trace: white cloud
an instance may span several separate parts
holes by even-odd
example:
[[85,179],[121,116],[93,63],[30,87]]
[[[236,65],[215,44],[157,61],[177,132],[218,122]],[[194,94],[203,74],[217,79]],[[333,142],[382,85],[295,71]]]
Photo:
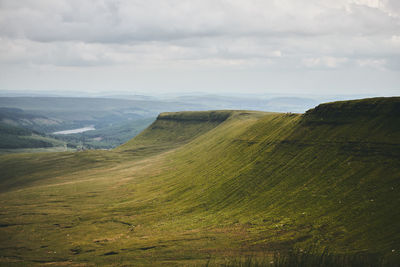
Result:
[[174,0],[85,0],[0,0],[0,71],[6,73],[10,66],[28,66],[32,68],[46,66],[95,69],[107,66],[117,71],[117,66],[127,69],[153,71],[166,70],[221,71],[238,69],[250,72],[257,68],[266,72],[306,72],[309,68],[322,70],[351,68],[358,71],[373,68],[385,71],[398,71],[400,24],[400,0],[289,0],[271,1],[249,0],[190,0],[186,1]]

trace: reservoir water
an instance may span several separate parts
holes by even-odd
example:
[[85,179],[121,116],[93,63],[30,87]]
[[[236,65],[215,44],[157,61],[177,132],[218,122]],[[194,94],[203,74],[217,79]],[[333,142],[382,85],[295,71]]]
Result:
[[92,130],[95,130],[94,126],[86,126],[86,127],[75,129],[61,131],[53,132],[53,134],[71,134],[80,133]]

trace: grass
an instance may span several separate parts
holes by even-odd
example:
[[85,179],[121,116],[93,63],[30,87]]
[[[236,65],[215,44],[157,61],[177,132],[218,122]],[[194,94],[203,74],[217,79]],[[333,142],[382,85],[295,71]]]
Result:
[[[170,265],[206,265],[210,258],[216,264],[234,264],[235,259],[261,261],[265,253],[282,255],[282,260],[294,257],[284,253],[316,246],[321,252],[326,248],[330,255],[343,255],[349,259],[355,255],[377,255],[399,263],[399,201],[400,146],[397,109],[400,98],[358,101],[357,111],[364,104],[378,113],[374,115],[358,113],[356,120],[348,121],[353,111],[348,107],[347,114],[323,123],[326,113],[317,108],[304,115],[238,111],[163,114],[146,130],[129,142],[114,151],[96,151],[6,155],[0,155],[1,178],[0,183],[0,264],[6,266],[54,264],[70,266],[79,265],[139,266]],[[337,103],[327,104],[330,111],[335,110]],[[324,256],[333,263],[341,258]]]
[[333,254],[326,250],[318,252],[312,249],[310,250],[294,250],[283,253],[276,252],[272,255],[267,254],[262,257],[252,256],[248,256],[237,259],[228,259],[221,263],[216,263],[211,260],[205,265],[208,266],[239,267],[307,267],[311,266],[318,267],[334,267],[338,266],[347,267],[374,267],[393,266],[397,266],[397,262],[390,257],[386,257],[376,254],[361,253],[347,254]]

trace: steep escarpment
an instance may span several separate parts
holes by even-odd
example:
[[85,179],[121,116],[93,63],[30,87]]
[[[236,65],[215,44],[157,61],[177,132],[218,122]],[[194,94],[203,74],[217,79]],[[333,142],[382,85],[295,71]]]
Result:
[[[397,117],[393,115],[400,100],[396,98],[377,100],[371,99],[321,105],[303,115],[287,114],[268,114],[256,120],[233,120],[199,137],[172,156],[173,162],[180,166],[176,171],[164,174],[169,190],[165,200],[175,200],[170,206],[184,207],[183,214],[218,214],[217,218],[211,216],[220,223],[235,222],[248,223],[254,231],[266,231],[266,236],[261,235],[253,240],[253,247],[275,245],[279,247],[291,245],[306,246],[317,243],[338,250],[368,250],[389,252],[394,247],[399,247],[400,230],[396,222],[400,217],[396,206],[400,204],[399,192],[400,180],[400,144]],[[330,118],[330,123],[309,123],[321,119]],[[371,102],[378,115],[370,116]],[[343,105],[347,115],[336,116],[332,114],[341,114]],[[348,120],[351,115],[358,119]]]
[[[157,117],[156,121],[140,134],[128,142],[117,149],[119,151],[129,151],[132,153],[153,153],[177,147],[189,142],[199,136],[213,129],[233,116],[239,116],[244,112],[232,111],[204,111],[192,112],[170,112],[162,113]],[[245,114],[263,114],[263,112],[258,112],[252,111]]]

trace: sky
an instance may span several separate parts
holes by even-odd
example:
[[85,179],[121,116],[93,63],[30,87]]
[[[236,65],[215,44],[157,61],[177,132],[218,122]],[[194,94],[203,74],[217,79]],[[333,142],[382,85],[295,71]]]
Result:
[[147,94],[187,93],[194,92],[210,93],[299,94],[337,94],[400,95],[400,0],[177,0],[17,0],[0,0],[0,90],[41,90],[55,92],[82,91],[89,92],[123,92]]

